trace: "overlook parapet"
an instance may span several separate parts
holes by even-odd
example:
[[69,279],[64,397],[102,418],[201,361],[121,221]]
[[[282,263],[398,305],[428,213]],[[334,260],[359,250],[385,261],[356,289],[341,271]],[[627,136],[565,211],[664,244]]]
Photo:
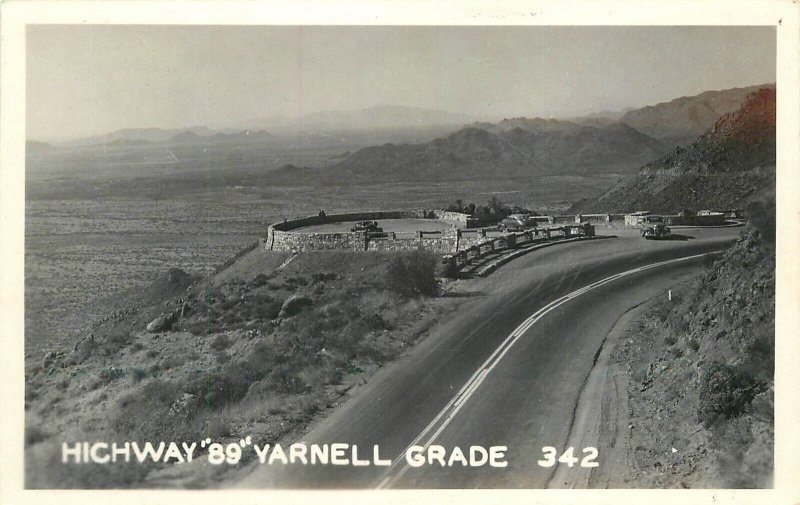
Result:
[[[358,251],[379,250],[408,250],[422,248],[441,253],[455,252],[462,232],[474,224],[474,219],[463,213],[440,210],[401,210],[399,211],[381,211],[320,215],[288,220],[270,225],[265,239],[265,246],[268,250],[283,251],[332,250]],[[337,228],[326,225],[355,223],[361,221],[378,221],[386,230],[378,233],[367,231],[350,231],[347,226],[342,226],[342,231],[317,231],[321,228]],[[419,226],[409,225],[408,220],[417,220]],[[392,221],[399,223],[403,221],[405,226],[394,227]]]

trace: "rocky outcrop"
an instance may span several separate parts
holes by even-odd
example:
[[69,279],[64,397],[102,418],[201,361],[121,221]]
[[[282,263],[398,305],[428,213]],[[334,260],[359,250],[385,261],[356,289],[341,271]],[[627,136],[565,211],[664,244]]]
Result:
[[720,118],[709,131],[687,148],[678,148],[662,158],[645,166],[638,174],[624,179],[597,199],[584,200],[574,204],[568,213],[605,212],[625,212],[637,209],[644,209],[657,212],[674,213],[681,209],[716,209],[720,210],[742,208],[755,195],[774,188],[776,148],[775,119],[775,88],[767,87],[752,93],[739,109]]
[[314,303],[310,298],[298,295],[293,295],[284,302],[282,306],[278,317],[281,319],[287,318],[295,315],[302,311],[306,307],[310,306]]
[[621,121],[652,137],[657,139],[669,146],[687,146],[712,127],[719,118],[740,108],[750,94],[766,86],[753,86],[719,91],[708,91],[695,96],[683,97],[667,102],[629,111],[622,117]]
[[169,331],[172,327],[177,318],[173,312],[168,314],[163,314],[157,317],[153,320],[147,325],[146,330],[151,333],[156,333],[160,332]]

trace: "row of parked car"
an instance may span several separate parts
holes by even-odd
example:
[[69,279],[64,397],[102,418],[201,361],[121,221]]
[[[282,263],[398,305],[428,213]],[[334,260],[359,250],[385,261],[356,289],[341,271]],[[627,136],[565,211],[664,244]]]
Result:
[[[668,239],[671,235],[671,231],[661,216],[648,216],[644,225],[640,231],[641,236],[648,240],[653,239],[657,240],[662,239]],[[497,228],[501,231],[520,231],[537,227],[538,223],[534,220],[532,216],[525,214],[512,214],[498,223]]]
[[[497,228],[501,231],[522,231],[528,229],[535,228],[539,225],[532,216],[525,214],[512,214],[498,223]],[[649,216],[645,225],[641,229],[641,236],[647,239],[657,239],[668,238],[671,234],[670,228],[666,226],[662,217],[658,216]],[[359,221],[351,229],[352,232],[359,232],[382,233],[384,229],[379,226],[377,221]]]

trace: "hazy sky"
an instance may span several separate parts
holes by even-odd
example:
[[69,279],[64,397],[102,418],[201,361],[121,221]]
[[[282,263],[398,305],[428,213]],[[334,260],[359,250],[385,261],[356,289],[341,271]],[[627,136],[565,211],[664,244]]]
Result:
[[351,27],[65,26],[29,26],[27,34],[27,138],[49,141],[106,133],[124,127],[223,126],[276,116],[295,117],[316,111],[357,109],[380,105],[406,105],[495,117],[530,116],[559,117],[652,104],[701,91],[775,82],[775,28],[769,27]]

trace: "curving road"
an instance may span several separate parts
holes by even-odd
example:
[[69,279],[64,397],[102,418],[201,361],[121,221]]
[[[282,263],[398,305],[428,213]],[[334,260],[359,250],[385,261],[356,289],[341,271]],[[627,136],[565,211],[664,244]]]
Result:
[[[682,229],[677,241],[645,241],[635,231],[598,229],[598,233],[618,233],[616,239],[565,244],[537,251],[512,261],[487,278],[462,281],[458,289],[474,294],[450,319],[434,328],[428,337],[400,359],[376,373],[369,384],[301,439],[308,444],[345,443],[358,445],[362,460],[378,444],[381,458],[395,461],[391,466],[254,465],[238,486],[281,488],[521,488],[547,488],[555,469],[538,466],[544,445],[564,450],[583,386],[610,329],[624,312],[700,271],[708,253],[727,248],[738,235],[740,228]],[[402,456],[409,445],[439,445],[449,452],[455,445],[467,451],[470,446],[507,446],[505,468],[426,465],[412,469]],[[600,446],[597,460],[602,464],[603,450]]]

